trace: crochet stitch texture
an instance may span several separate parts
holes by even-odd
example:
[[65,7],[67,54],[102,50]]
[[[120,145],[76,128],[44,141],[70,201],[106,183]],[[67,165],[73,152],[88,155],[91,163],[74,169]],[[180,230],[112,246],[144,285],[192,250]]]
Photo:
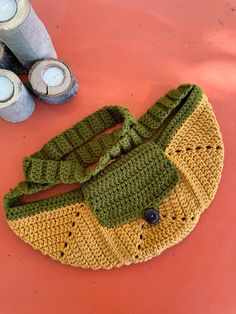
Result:
[[[214,197],[220,179],[223,166],[224,150],[222,139],[218,124],[207,97],[197,85],[185,84],[169,92],[159,100],[137,121],[126,108],[115,106],[104,107],[48,142],[40,151],[24,159],[23,166],[26,181],[21,183],[5,196],[4,203],[8,222],[13,231],[26,242],[43,253],[63,263],[93,269],[118,267],[144,261],[156,256],[169,247],[179,242],[191,232],[197,223],[202,212],[207,208]],[[29,204],[21,204],[21,196],[47,189],[59,183],[74,183],[81,182],[81,189]],[[144,219],[144,211],[150,207],[156,207],[161,218],[156,225],[150,225]],[[108,134],[101,134],[107,129],[121,122],[125,125]],[[95,167],[87,167],[95,162]]]

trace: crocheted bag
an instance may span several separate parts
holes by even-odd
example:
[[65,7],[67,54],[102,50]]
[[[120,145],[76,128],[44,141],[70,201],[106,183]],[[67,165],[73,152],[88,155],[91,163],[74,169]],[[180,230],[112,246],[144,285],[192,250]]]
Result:
[[[126,108],[115,106],[108,106],[87,117],[72,128],[53,138],[37,153],[24,159],[23,168],[26,181],[21,183],[6,195],[4,201],[6,216],[13,231],[26,242],[43,253],[65,264],[95,269],[103,268],[107,269],[144,261],[156,256],[169,247],[179,242],[190,233],[197,223],[202,212],[207,208],[214,197],[220,179],[223,166],[224,150],[221,134],[214,114],[206,96],[197,85],[186,84],[172,90],[159,100],[137,121]],[[60,183],[81,183],[81,187],[74,191],[32,203],[22,204],[20,197],[48,189]],[[100,134],[105,130],[124,121],[123,127],[106,134]]]

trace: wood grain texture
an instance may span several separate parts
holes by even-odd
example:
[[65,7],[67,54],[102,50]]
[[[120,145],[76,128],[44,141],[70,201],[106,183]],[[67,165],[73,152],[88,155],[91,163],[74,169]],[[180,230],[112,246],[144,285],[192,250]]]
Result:
[[18,10],[16,15],[9,21],[0,24],[0,40],[6,44],[11,50],[17,58],[25,67],[29,68],[35,61],[49,57],[56,58],[57,56],[56,52],[54,48],[50,37],[44,25],[35,12],[28,0],[16,0],[18,6]]
[[14,93],[11,99],[5,102],[0,102],[0,117],[7,121],[15,123],[16,122],[20,122],[25,120],[31,116],[34,111],[35,107],[35,103],[33,98],[20,80],[17,75],[10,71],[6,70],[0,70],[0,76],[4,76],[10,79],[14,86]]
[[[67,102],[73,97],[77,94],[79,88],[78,83],[76,79],[73,75],[72,71],[68,65],[63,61],[56,59],[47,59],[45,60],[36,62],[30,70],[29,73],[29,83],[27,86],[34,95],[41,101],[51,104],[62,104]],[[46,69],[51,67],[58,67],[63,71],[64,75],[64,79],[63,83],[57,86],[49,86],[43,81],[42,74]]]

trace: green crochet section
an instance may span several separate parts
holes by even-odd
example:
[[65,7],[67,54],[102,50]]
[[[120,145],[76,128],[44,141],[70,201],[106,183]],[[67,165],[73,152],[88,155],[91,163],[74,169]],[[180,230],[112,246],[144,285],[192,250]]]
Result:
[[[38,214],[42,212],[53,210],[56,208],[60,208],[65,206],[69,204],[74,204],[79,203],[83,201],[83,195],[81,189],[56,196],[39,201],[28,204],[21,204],[19,196],[26,195],[34,194],[38,191],[38,187],[33,183],[27,183],[23,182],[19,184],[17,189],[12,190],[5,199],[6,216],[8,220],[15,220],[34,215]],[[41,185],[40,187],[41,191],[43,190]],[[35,188],[36,186],[36,192],[33,192]],[[48,185],[45,189],[49,188]]]
[[[202,91],[199,87],[189,84],[185,84],[170,92],[156,102],[141,118],[138,122],[130,113],[127,108],[115,106],[109,106],[97,111],[50,141],[37,153],[24,159],[23,166],[25,177],[27,181],[21,183],[7,194],[4,199],[4,205],[7,219],[14,220],[82,201],[83,198],[80,190],[63,194],[59,196],[28,204],[21,204],[21,196],[35,193],[50,188],[55,185],[61,183],[87,182],[97,175],[101,172],[105,174],[106,167],[118,157],[117,163],[121,156],[129,154],[133,149],[151,138],[163,149],[167,146],[181,125],[190,114],[194,111],[202,96]],[[101,133],[123,121],[124,127],[107,134]],[[87,166],[97,162],[96,168],[88,168]]]
[[[87,117],[73,127],[54,138],[50,141],[37,153],[24,159],[23,164],[24,173],[26,180],[38,183],[58,184],[63,183],[69,184],[72,183],[82,183],[88,180],[99,172],[109,163],[111,159],[119,157],[123,151],[128,151],[132,149],[133,145],[133,139],[127,135],[132,127],[136,123],[136,119],[130,113],[127,108],[115,106],[108,106]],[[106,144],[107,138],[102,138],[104,146],[100,148],[107,153],[100,159],[97,166],[93,169],[84,167],[78,160],[75,161],[70,158],[68,160],[67,155],[74,151],[76,148],[81,146],[108,128],[109,128],[120,122],[124,122],[124,126],[119,133],[119,141],[115,144],[106,152],[106,149],[110,147],[109,142]],[[99,141],[94,141],[92,145],[101,144]],[[139,143],[141,142],[138,138]]]
[[86,200],[102,225],[109,227],[114,227],[129,222],[134,219],[144,216],[145,209],[149,207],[158,207],[160,204],[176,185],[179,180],[178,170],[170,162],[163,151],[153,142],[148,142],[136,148],[126,155],[110,165],[102,172],[87,182],[81,187]]
[[171,90],[163,97],[158,100],[140,119],[138,125],[139,130],[145,129],[146,133],[145,137],[148,138],[154,134],[154,141],[164,150],[168,145],[171,141],[173,137],[178,130],[184,122],[191,114],[195,109],[201,100],[203,93],[202,89],[195,85],[186,84],[180,86],[176,89]]
[[[158,133],[158,136],[153,140],[159,145],[157,146],[161,147],[164,151],[170,143],[172,139],[177,131],[181,126],[186,119],[191,115],[198,105],[202,98],[203,93],[201,89],[197,86],[196,86],[191,89],[190,93],[185,94],[185,95],[174,109],[169,115],[165,122],[162,126]],[[174,90],[170,92],[168,97],[178,99],[179,96],[177,90]]]

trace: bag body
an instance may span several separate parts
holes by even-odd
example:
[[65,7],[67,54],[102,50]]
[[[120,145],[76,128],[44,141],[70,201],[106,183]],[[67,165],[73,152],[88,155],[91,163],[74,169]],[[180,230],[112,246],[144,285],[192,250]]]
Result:
[[[108,269],[145,261],[160,254],[166,249],[178,243],[190,233],[197,223],[203,211],[207,208],[214,197],[220,180],[223,167],[224,149],[221,133],[210,103],[201,88],[195,85],[185,84],[169,92],[159,100],[137,121],[126,108],[115,106],[105,107],[83,120],[73,127],[54,138],[35,154],[24,159],[23,166],[26,181],[21,183],[6,195],[4,201],[7,220],[13,231],[26,242],[43,253],[65,264],[94,269]],[[27,204],[21,203],[21,196],[47,189],[61,183],[81,183],[80,189],[40,201]],[[120,122],[124,123],[123,127],[107,134],[101,133]]]

